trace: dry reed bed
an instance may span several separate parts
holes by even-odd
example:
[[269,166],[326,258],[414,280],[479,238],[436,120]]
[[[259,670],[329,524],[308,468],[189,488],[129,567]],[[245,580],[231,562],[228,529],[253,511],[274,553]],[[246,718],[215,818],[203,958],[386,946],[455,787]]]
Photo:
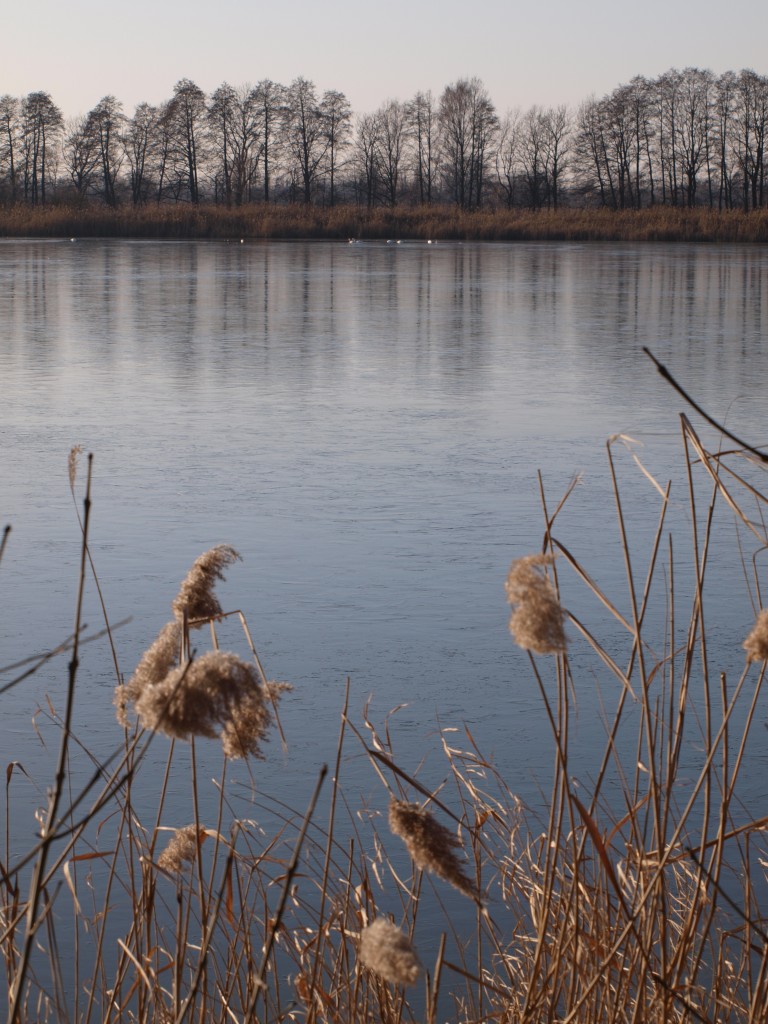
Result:
[[[514,561],[507,583],[513,637],[523,649],[553,742],[553,785],[543,819],[524,804],[460,728],[441,731],[446,783],[434,790],[395,748],[394,731],[342,708],[335,762],[321,803],[326,770],[320,770],[305,812],[278,807],[279,827],[264,837],[258,804],[235,816],[227,789],[230,758],[261,756],[268,729],[279,726],[280,686],[268,682],[243,615],[237,612],[251,655],[245,660],[218,650],[223,611],[213,588],[238,554],[223,545],[198,558],[172,606],[173,616],[126,683],[118,671],[117,702],[125,739],[79,795],[67,790],[65,767],[76,739],[62,713],[59,766],[36,847],[11,862],[6,841],[0,918],[9,1021],[148,1022],[428,1022],[742,1022],[763,1020],[768,998],[768,933],[760,898],[765,892],[763,818],[751,818],[737,798],[768,654],[768,624],[754,555],[766,547],[764,465],[748,451],[709,451],[688,419],[682,416],[682,471],[676,500],[687,502],[688,534],[674,545],[668,522],[671,491],[640,466],[656,506],[650,531],[647,513],[625,508],[619,478],[620,438],[606,447],[627,592],[609,596],[557,536],[573,488],[553,507],[541,486],[544,521],[542,552]],[[756,616],[731,643],[744,662],[739,679],[721,678],[705,623],[715,620],[722,595],[707,590],[706,575],[720,521],[733,522]],[[576,788],[572,778],[574,701],[584,675],[605,680],[605,744],[595,763],[591,791]],[[140,821],[134,801],[149,746],[160,732],[171,736],[157,813]],[[202,819],[195,744],[221,740],[225,756],[215,820]],[[345,777],[349,756],[365,755],[388,812],[375,799],[359,808]],[[196,820],[174,824],[167,799],[169,781],[178,771],[188,775]],[[89,578],[90,474],[85,486],[81,590]],[[75,697],[80,617],[70,645],[69,708]],[[594,624],[582,613],[579,592],[602,612]],[[211,653],[189,657],[208,630]],[[62,950],[77,957],[72,982]]]
[[450,205],[368,210],[351,204],[328,208],[295,204],[276,205],[254,204],[231,208],[215,205],[149,205],[136,208],[126,205],[112,209],[94,203],[80,206],[52,205],[42,208],[21,204],[0,209],[0,237],[111,237],[157,239],[346,239],[352,237],[362,239],[517,241],[637,241],[740,242],[763,243],[768,241],[768,209],[747,212],[660,206],[640,210],[568,209],[532,211],[499,209],[467,212]]

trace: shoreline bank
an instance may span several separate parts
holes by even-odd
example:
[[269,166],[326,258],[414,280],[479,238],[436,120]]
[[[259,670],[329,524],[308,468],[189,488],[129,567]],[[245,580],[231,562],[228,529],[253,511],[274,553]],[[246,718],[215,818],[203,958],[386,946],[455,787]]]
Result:
[[768,243],[768,209],[747,212],[658,206],[639,210],[498,210],[464,211],[452,206],[408,207],[369,210],[355,206],[319,207],[266,205],[261,203],[229,208],[213,205],[119,206],[111,209],[100,205],[31,207],[23,205],[0,208],[0,238],[43,237],[108,237],[150,239],[209,239],[282,240],[385,239],[455,241],[577,241],[743,243]]

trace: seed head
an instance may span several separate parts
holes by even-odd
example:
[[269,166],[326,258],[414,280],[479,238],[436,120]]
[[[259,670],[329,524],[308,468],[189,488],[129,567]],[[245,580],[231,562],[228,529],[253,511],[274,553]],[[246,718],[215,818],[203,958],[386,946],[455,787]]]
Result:
[[182,627],[178,621],[174,620],[165,625],[154,642],[143,655],[133,675],[127,684],[117,687],[114,700],[117,710],[118,721],[125,727],[129,726],[127,711],[128,703],[136,703],[145,689],[160,684],[174,667],[178,665],[179,659]]
[[289,684],[263,681],[254,664],[243,661],[234,654],[216,650],[210,651],[193,660],[181,661],[185,621],[216,617],[222,610],[213,592],[215,580],[223,578],[223,568],[240,557],[230,546],[219,545],[198,558],[183,582],[173,606],[175,618],[165,626],[142,658],[128,684],[118,687],[115,696],[118,721],[128,727],[128,708],[131,702],[142,726],[184,740],[194,737],[221,738],[225,754],[229,757],[263,757],[261,745],[272,722],[271,704],[274,709],[280,696]]
[[201,555],[193,564],[182,584],[178,594],[172,605],[176,618],[182,620],[186,614],[188,622],[201,619],[213,618],[222,614],[222,608],[214,593],[215,582],[224,578],[224,569],[240,558],[238,551],[227,545],[218,545]]
[[768,661],[768,609],[763,609],[759,612],[754,626],[744,642],[743,646],[747,653],[748,662],[756,661],[763,662]]
[[68,458],[68,471],[70,488],[73,492],[74,490],[77,474],[78,459],[81,454],[83,449],[79,444],[71,448]]
[[287,684],[272,684],[271,688],[262,686],[254,665],[243,661],[235,654],[214,650],[175,668],[160,682],[144,688],[134,703],[142,726],[185,740],[195,737],[215,738],[220,735],[228,756],[261,755],[259,745],[273,719],[267,701],[276,699]]
[[177,830],[158,859],[158,866],[171,873],[177,873],[181,871],[185,862],[194,862],[199,846],[205,837],[205,831],[192,824]]
[[520,647],[541,654],[563,654],[567,646],[563,625],[563,612],[552,584],[544,572],[544,567],[554,562],[551,555],[533,555],[516,560],[512,565],[507,578],[505,587],[508,601],[514,608],[508,624],[513,637]]
[[417,804],[391,799],[389,807],[389,826],[392,833],[402,839],[413,861],[418,868],[434,873],[466,895],[479,902],[479,894],[471,879],[466,875],[464,868],[455,851],[462,848],[455,835],[437,821],[432,815]]
[[269,681],[265,686],[259,684],[253,692],[246,694],[240,702],[232,708],[230,717],[226,720],[221,731],[222,744],[225,755],[231,759],[243,758],[250,756],[259,759],[265,758],[260,744],[266,739],[267,730],[272,723],[272,714],[267,702],[275,704],[283,692],[291,688],[289,683]]
[[362,964],[385,980],[395,984],[406,985],[415,983],[423,969],[408,937],[391,922],[383,918],[378,918],[363,930],[360,937],[358,955]]

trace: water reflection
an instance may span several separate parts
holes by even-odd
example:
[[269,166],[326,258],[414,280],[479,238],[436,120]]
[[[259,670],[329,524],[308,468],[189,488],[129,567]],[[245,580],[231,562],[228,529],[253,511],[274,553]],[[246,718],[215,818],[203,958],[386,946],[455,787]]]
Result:
[[[595,372],[647,344],[661,346],[662,357],[683,351],[687,360],[704,341],[710,358],[696,367],[707,379],[698,382],[715,391],[735,344],[742,355],[760,355],[768,287],[762,251],[754,248],[531,246],[434,246],[228,245],[192,243],[4,243],[5,274],[2,301],[4,348],[30,357],[29,342],[42,343],[61,356],[75,342],[110,365],[121,366],[151,349],[176,368],[166,381],[170,387],[206,373],[213,363],[220,374],[240,375],[244,354],[282,366],[302,365],[311,381],[323,387],[335,373],[354,371],[355,353],[367,348],[366,359],[397,372],[440,373],[453,381],[460,371],[488,375],[490,365],[508,362],[507,352],[538,363],[568,352]],[[740,391],[748,382],[745,367],[732,360],[728,374]],[[556,379],[557,369],[547,364],[544,372]]]

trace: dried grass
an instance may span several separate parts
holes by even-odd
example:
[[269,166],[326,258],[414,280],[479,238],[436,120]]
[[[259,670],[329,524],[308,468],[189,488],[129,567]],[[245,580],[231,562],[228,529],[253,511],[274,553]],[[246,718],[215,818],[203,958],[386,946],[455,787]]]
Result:
[[723,211],[658,205],[640,210],[578,209],[539,210],[490,208],[477,211],[461,211],[454,203],[369,209],[351,204],[328,207],[300,204],[252,204],[228,208],[222,205],[177,203],[134,208],[127,204],[112,209],[95,203],[75,206],[61,203],[44,207],[21,204],[0,208],[0,237],[96,237],[206,239],[347,239],[351,237],[374,240],[392,238],[411,240],[456,241],[665,241],[759,243],[768,241],[768,209]]

